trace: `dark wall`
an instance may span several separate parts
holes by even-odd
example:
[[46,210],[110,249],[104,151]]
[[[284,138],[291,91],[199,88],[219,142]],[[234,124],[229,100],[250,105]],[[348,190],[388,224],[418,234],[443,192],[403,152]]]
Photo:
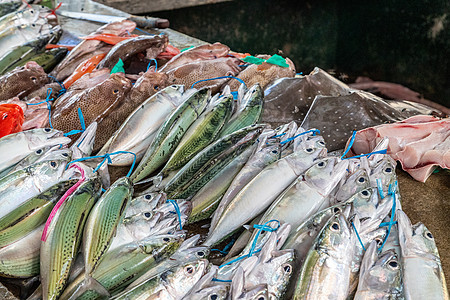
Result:
[[255,54],[262,53],[273,54],[280,50],[295,62],[298,72],[308,73],[316,66],[332,72],[346,82],[353,82],[357,76],[367,76],[373,79],[399,83],[419,92],[427,98],[450,106],[450,0],[432,0],[336,1],[323,0],[309,1],[280,1],[260,0],[258,1],[236,1],[169,11],[156,12],[156,16],[168,18],[171,22],[171,27],[177,30],[209,42],[219,41],[228,45],[234,50]]

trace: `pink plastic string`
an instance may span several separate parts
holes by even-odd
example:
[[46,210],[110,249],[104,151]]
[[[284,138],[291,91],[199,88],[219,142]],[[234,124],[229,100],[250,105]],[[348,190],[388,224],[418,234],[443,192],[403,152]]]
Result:
[[74,185],[65,192],[65,193],[53,208],[47,220],[41,237],[41,241],[46,241],[47,237],[47,232],[52,220],[56,214],[58,210],[69,196],[84,182],[85,178],[84,170],[80,167],[76,165],[72,165],[69,169],[74,167],[80,171],[81,175],[81,179]]

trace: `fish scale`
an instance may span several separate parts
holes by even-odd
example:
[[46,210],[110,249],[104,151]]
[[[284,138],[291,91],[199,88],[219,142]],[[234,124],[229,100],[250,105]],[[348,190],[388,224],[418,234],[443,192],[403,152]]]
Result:
[[123,177],[115,182],[101,197],[94,207],[88,218],[83,238],[83,250],[85,258],[85,271],[88,276],[96,268],[104,254],[108,249],[116,232],[117,227],[130,200],[133,189],[130,181],[127,177]]
[[56,202],[70,186],[74,184],[76,180],[69,180],[71,181],[66,181],[56,184],[37,196],[29,200],[11,212],[0,219],[0,247],[7,245],[21,237],[29,233],[38,226],[44,223]]
[[231,95],[223,97],[219,103],[210,111],[204,112],[197,121],[193,123],[181,140],[179,145],[161,172],[164,174],[182,167],[194,156],[205,147],[211,143],[217,135],[224,124],[229,119],[231,112],[233,99]]
[[81,236],[88,213],[100,195],[101,189],[100,179],[96,177],[83,183],[63,204],[60,208],[49,226],[47,240],[42,242],[41,249],[41,275],[43,290],[43,299],[57,299],[63,291],[69,277],[70,270],[78,251],[81,241]]
[[135,183],[143,179],[155,171],[168,160],[173,150],[175,150],[179,142],[187,129],[195,120],[205,107],[209,98],[211,92],[207,89],[202,89],[193,94],[189,95],[188,99],[175,110],[162,125],[138,166],[130,177],[133,182]]
[[242,153],[243,151],[255,141],[258,136],[259,130],[251,132],[239,142],[224,151],[216,156],[209,160],[193,173],[189,176],[185,176],[188,180],[183,183],[179,181],[177,183],[177,179],[175,176],[166,186],[164,190],[169,197],[188,197],[192,196],[197,192],[225,166],[235,157]]
[[230,147],[235,144],[245,136],[253,130],[262,130],[262,125],[257,126],[249,126],[233,133],[218,140],[204,149],[191,159],[182,169],[178,171],[174,178],[171,179],[167,184],[165,188],[170,189],[175,189],[185,184],[191,180],[193,175],[197,173],[206,163],[212,160],[226,149]]

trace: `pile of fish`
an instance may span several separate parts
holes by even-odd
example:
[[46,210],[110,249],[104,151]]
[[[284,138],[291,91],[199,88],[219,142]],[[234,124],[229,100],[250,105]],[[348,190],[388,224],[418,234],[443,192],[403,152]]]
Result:
[[[294,78],[295,68],[290,60],[277,55],[250,56],[232,52],[227,46],[217,43],[180,51],[169,44],[168,35],[133,35],[136,24],[126,20],[105,25],[82,40],[53,70],[50,78],[39,62],[29,61],[0,77],[0,125],[0,276],[15,278],[39,277],[40,285],[28,299],[404,299],[448,299],[448,291],[433,235],[420,223],[413,226],[401,208],[401,197],[395,173],[394,137],[380,127],[366,128],[413,117],[427,120],[442,128],[431,151],[422,151],[414,165],[430,156],[429,152],[448,148],[448,120],[425,116],[437,112],[431,107],[402,101],[390,102],[367,93],[351,89],[318,68],[309,75]],[[200,235],[192,229],[197,225],[210,232]],[[288,97],[298,98],[291,111]],[[372,129],[377,133],[376,138],[368,136]],[[362,148],[364,137],[370,146]]]

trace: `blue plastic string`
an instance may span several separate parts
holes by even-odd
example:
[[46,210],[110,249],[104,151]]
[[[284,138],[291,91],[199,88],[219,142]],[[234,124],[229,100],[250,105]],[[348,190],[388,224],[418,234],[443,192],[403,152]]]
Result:
[[353,131],[351,139],[348,146],[345,150],[342,156],[341,155],[341,159],[345,159],[344,158],[349,151],[352,147],[355,139],[356,133],[356,131]]
[[294,136],[285,140],[280,142],[281,146],[282,145],[291,141],[295,139],[300,136],[304,135],[308,133],[313,133],[313,136],[317,135],[315,134],[320,134],[320,130],[314,129],[310,129],[312,130],[309,130]]
[[183,229],[182,224],[181,216],[181,212],[177,202],[176,201],[176,200],[169,199],[165,202],[170,202],[174,207],[177,215],[178,217],[178,218],[180,229],[181,230]]
[[231,280],[223,280],[215,278],[213,278],[212,281],[221,282],[228,283],[233,281]]
[[211,249],[211,251],[215,251],[220,253],[224,255],[227,255],[229,251],[228,251],[232,246],[235,242],[237,240],[233,239],[222,249],[224,250],[216,249]]
[[130,169],[126,176],[126,177],[130,177],[132,171],[135,165],[136,161],[137,158],[135,153],[128,151],[116,151],[118,152],[108,153],[101,155],[93,156],[80,158],[69,162],[66,167],[66,170],[70,164],[77,162],[79,162],[95,158],[103,158],[103,159],[97,166],[93,171],[94,172],[98,171],[99,168],[107,161],[109,162],[107,163],[112,163],[111,158],[111,156],[119,154],[128,153],[133,155],[134,159]]
[[156,59],[150,59],[150,61],[147,67],[147,71],[148,71],[152,63],[153,62],[154,62],[155,68],[155,72],[156,72],[158,67]]
[[85,122],[84,117],[82,113],[81,108],[78,108],[78,115],[80,123],[82,129],[80,130],[72,130],[69,132],[64,134],[64,136],[68,136],[73,135],[84,132],[86,128],[85,126]]
[[359,241],[364,251],[366,251],[366,248],[365,248],[363,243],[357,230],[356,227],[355,228],[353,221],[351,224]]
[[394,220],[396,208],[396,192],[397,180],[394,185],[394,187],[392,193],[391,192],[393,203],[391,211],[391,216],[390,220],[388,224],[388,230],[385,238],[382,244],[378,250],[380,253],[382,250],[382,249],[387,241],[388,238],[392,227],[395,223],[393,220]]
[[[389,225],[391,223],[389,222],[384,222],[380,224],[379,227],[384,227]],[[397,221],[396,221],[394,222],[393,223],[393,224],[397,224]]]
[[280,133],[282,134],[275,135],[271,137],[267,138],[269,139],[272,139],[284,136],[285,135],[287,134],[285,133]]
[[382,149],[384,150],[380,150],[365,154],[358,155],[350,157],[344,158],[342,158],[342,160],[354,158],[358,158],[366,156],[369,157],[372,155],[377,154],[385,154],[387,153],[387,149]]
[[52,93],[52,88],[48,88],[47,91],[46,99],[44,101],[37,103],[31,103],[26,105],[39,105],[45,103],[47,104],[47,107],[49,111],[49,125],[53,130],[53,127],[51,121],[51,106],[50,101],[54,101],[56,99],[50,98]]
[[145,34],[146,35],[154,36],[154,34],[151,34],[137,27],[135,29]]
[[232,91],[231,93],[233,97],[234,100],[238,99],[238,91]]
[[376,181],[377,183],[377,188],[381,199],[384,199],[385,198],[384,193],[382,188],[381,179],[377,179]]
[[193,83],[191,87],[192,88],[198,83],[212,80],[223,79],[230,78],[235,79],[237,80],[247,88],[247,87],[245,83],[242,79],[229,75],[231,76],[224,76],[212,78],[200,80],[196,82]]
[[[278,230],[280,226],[280,222],[277,220],[272,220],[268,221],[262,225],[256,224],[253,226],[255,229],[259,229],[254,239],[250,250],[248,254],[244,255],[241,256],[226,263],[219,266],[219,268],[221,268],[227,265],[229,265],[246,258],[250,257],[255,254],[261,251],[261,249],[255,250],[258,239],[262,231],[266,231],[271,232]],[[273,228],[267,225],[268,224],[272,223],[273,222],[277,222],[277,227]]]
[[65,93],[66,93],[67,90],[62,82],[58,81],[54,76],[48,75],[48,77],[53,79],[54,81],[60,85],[61,89],[57,95],[56,98],[57,98]]

